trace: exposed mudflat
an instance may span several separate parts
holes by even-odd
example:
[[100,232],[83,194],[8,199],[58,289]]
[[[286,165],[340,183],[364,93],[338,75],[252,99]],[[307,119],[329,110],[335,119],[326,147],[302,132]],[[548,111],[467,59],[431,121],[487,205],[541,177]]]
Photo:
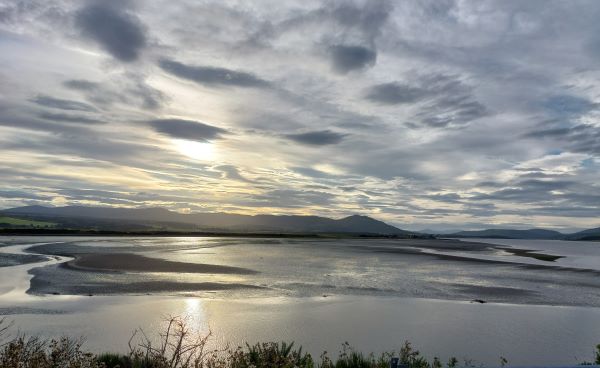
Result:
[[0,253],[0,267],[7,267],[25,264],[35,263],[44,261],[48,257],[38,255],[30,254],[24,255],[26,254],[4,254]]
[[107,254],[88,254],[74,255],[75,259],[66,263],[67,266],[76,269],[92,271],[119,271],[142,272],[163,272],[186,273],[234,274],[253,274],[257,272],[245,268],[206,264],[194,263],[176,262],[153,258],[131,253],[109,253]]
[[[600,268],[583,267],[589,265],[553,249],[534,248],[445,239],[260,239],[226,238],[67,238],[34,245],[25,249],[23,256],[42,257],[63,257],[65,261],[46,266],[36,264],[29,272],[31,278],[28,293],[38,295],[46,294],[65,295],[163,294],[224,295],[243,297],[289,296],[294,297],[327,297],[335,295],[360,295],[410,297],[465,301],[478,300],[502,303],[600,306]],[[585,243],[569,243],[563,250],[571,246],[582,247]]]

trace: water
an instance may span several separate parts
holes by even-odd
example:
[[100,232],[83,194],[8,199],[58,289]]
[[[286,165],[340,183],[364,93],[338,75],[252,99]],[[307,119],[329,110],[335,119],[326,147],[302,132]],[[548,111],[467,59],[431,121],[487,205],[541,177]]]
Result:
[[[600,270],[600,242],[585,241],[577,242],[570,241],[550,240],[489,239],[478,239],[474,241],[483,241],[487,243],[508,246],[536,251],[541,250],[553,255],[564,256],[564,258],[559,259],[555,262],[560,266]],[[543,264],[543,262],[537,261],[532,263]],[[468,239],[461,239],[467,242]]]
[[[600,342],[600,282],[596,273],[600,243],[486,240],[495,244],[566,257],[552,262],[512,255],[494,247],[468,243],[403,242],[380,240],[317,240],[213,238],[73,238],[33,237],[0,239],[5,245],[0,252],[17,254],[37,243],[36,250],[54,255],[44,262],[0,268],[0,313],[13,320],[21,331],[49,336],[65,334],[86,337],[88,347],[94,351],[124,350],[133,330],[141,326],[150,334],[160,328],[164,316],[189,315],[190,324],[203,331],[213,330],[215,346],[222,346],[227,341],[234,345],[257,341],[295,341],[317,356],[324,350],[335,354],[345,340],[360,350],[379,352],[398,348],[407,339],[427,355],[467,357],[479,363],[498,365],[500,356],[506,357],[512,365],[535,364],[570,364],[592,359],[594,346]],[[73,259],[65,255],[104,253],[133,253],[166,260],[235,266],[259,271],[253,275],[169,273],[95,272],[61,268],[60,263]],[[148,295],[121,293],[118,285],[150,281],[160,282],[214,282],[265,287],[261,289],[203,290],[165,290]],[[104,295],[68,295],[73,286],[100,285]],[[28,289],[32,276],[42,285],[38,291]],[[42,294],[45,287],[60,291],[61,295]],[[471,303],[471,299],[486,299],[488,304]]]

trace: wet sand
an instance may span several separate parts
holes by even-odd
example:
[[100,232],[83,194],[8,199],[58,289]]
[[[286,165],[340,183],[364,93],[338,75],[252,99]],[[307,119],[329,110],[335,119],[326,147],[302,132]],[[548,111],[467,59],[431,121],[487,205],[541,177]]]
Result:
[[265,289],[262,287],[252,285],[237,283],[197,282],[182,282],[160,281],[121,283],[110,283],[104,282],[90,283],[86,283],[75,285],[59,285],[48,283],[34,277],[31,282],[30,288],[26,293],[37,295],[86,295],[90,296],[99,295],[130,294],[145,294],[162,293],[185,292],[203,292],[232,290],[255,289]]
[[47,267],[36,267],[27,271],[32,277],[28,294],[95,295],[169,293],[203,295],[207,292],[239,297],[252,296],[287,296],[328,297],[332,295],[355,295],[396,296],[468,301],[479,299],[490,302],[527,304],[578,305],[600,305],[599,270],[572,267],[560,263],[552,253],[542,250],[523,249],[484,243],[465,242],[453,239],[362,240],[354,239],[311,240],[299,239],[241,239],[216,241],[203,239],[121,239],[98,239],[35,244],[26,251],[52,256],[59,255],[70,258],[65,262]]
[[86,254],[74,255],[75,259],[63,265],[77,270],[94,271],[157,272],[192,273],[221,274],[236,274],[245,275],[256,274],[257,272],[249,269],[236,267],[207,264],[176,262],[143,256],[138,254],[128,253],[110,253],[106,254]]
[[0,254],[0,267],[7,267],[26,264],[41,262],[48,258],[43,256],[38,255],[10,254]]
[[502,247],[497,247],[497,248],[512,254],[516,256],[533,258],[541,261],[554,262],[559,259],[564,258],[564,256],[559,256],[542,253],[530,250],[514,248]]

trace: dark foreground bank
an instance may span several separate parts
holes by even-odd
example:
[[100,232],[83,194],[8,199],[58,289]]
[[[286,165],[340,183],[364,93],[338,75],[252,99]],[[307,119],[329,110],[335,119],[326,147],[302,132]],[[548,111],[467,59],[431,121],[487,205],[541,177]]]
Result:
[[[345,342],[337,357],[332,359],[325,351],[316,359],[292,343],[277,342],[259,343],[242,347],[213,350],[207,348],[211,334],[203,335],[190,331],[183,318],[175,317],[167,320],[163,332],[155,338],[150,338],[141,330],[135,332],[129,342],[128,354],[106,353],[96,354],[85,350],[82,346],[82,339],[77,340],[66,337],[50,340],[19,335],[10,337],[11,325],[0,319],[0,368],[20,368],[24,367],[39,368],[195,368],[203,367],[212,368],[348,368],[377,368],[400,367],[418,368],[467,367],[481,366],[467,359],[460,361],[453,357],[444,363],[438,358],[427,359],[408,342],[404,342],[398,351],[387,352],[377,356],[356,351]],[[585,365],[600,364],[600,345],[598,345],[594,362],[578,362],[577,365]],[[505,366],[509,363],[504,357],[498,357],[498,366]]]

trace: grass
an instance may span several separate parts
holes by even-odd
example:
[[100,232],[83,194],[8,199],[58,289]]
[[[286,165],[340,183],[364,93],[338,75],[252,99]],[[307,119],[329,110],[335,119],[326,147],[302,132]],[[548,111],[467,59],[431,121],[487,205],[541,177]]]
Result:
[[0,216],[0,224],[7,224],[7,225],[23,227],[23,226],[32,227],[52,227],[56,226],[56,223],[42,221],[38,221],[29,219],[17,218],[14,217]]
[[[437,357],[429,360],[424,357],[406,341],[397,352],[390,352],[379,355],[370,354],[366,355],[351,348],[348,343],[344,343],[337,359],[331,359],[325,351],[317,360],[292,343],[276,342],[261,343],[233,349],[209,350],[207,344],[211,334],[202,335],[191,331],[183,319],[176,317],[168,319],[163,333],[158,334],[158,344],[153,344],[142,330],[138,330],[129,340],[129,352],[125,354],[110,353],[94,354],[83,350],[81,340],[75,340],[65,337],[48,341],[35,337],[20,336],[8,337],[10,325],[4,319],[0,319],[0,367],[5,368],[390,368],[390,357],[398,357],[400,363],[410,368],[440,368],[475,367],[473,363],[467,360],[460,364],[456,358],[452,358],[444,365]],[[598,345],[594,364],[600,364],[600,345]],[[500,356],[498,366],[504,366],[509,362]]]

